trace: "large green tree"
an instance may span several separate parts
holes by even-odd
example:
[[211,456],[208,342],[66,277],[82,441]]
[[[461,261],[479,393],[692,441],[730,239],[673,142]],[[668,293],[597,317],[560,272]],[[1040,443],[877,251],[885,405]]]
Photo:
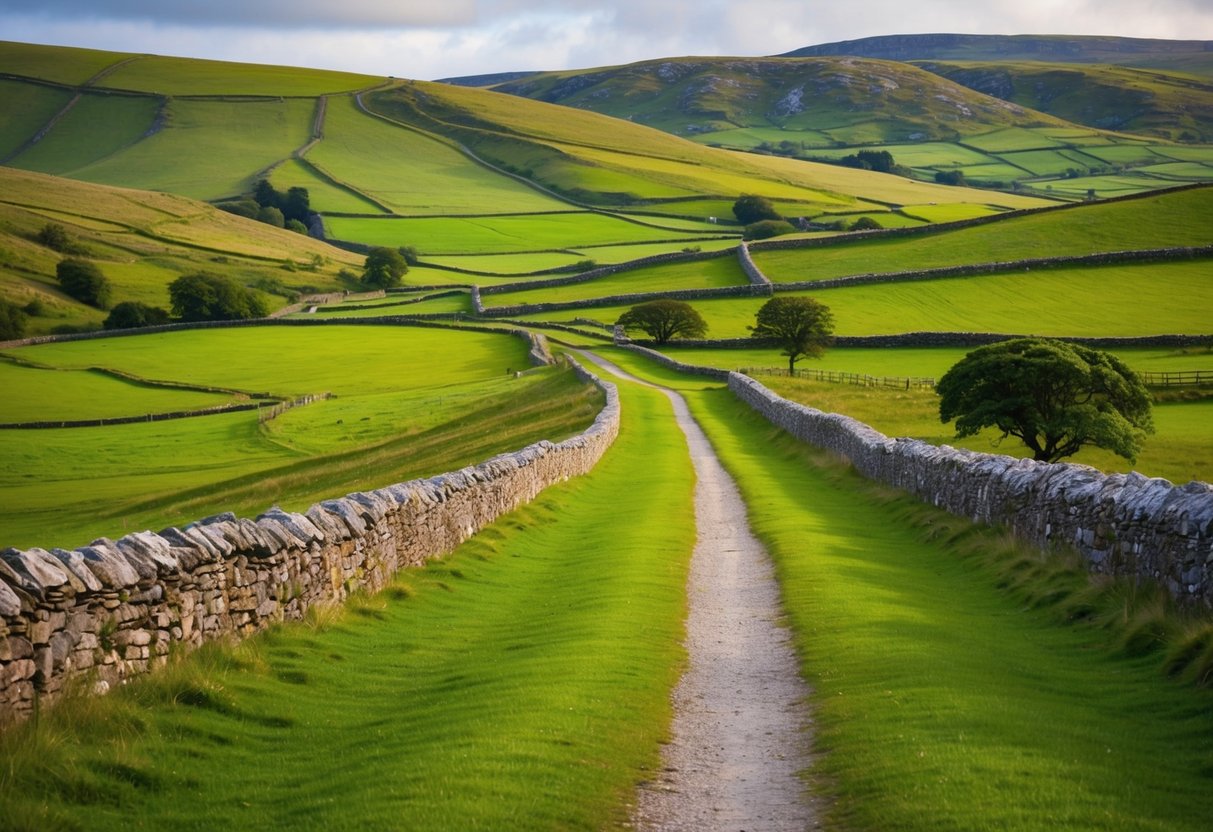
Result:
[[832,341],[834,323],[832,314],[827,306],[812,298],[791,296],[772,298],[761,307],[756,316],[756,325],[750,328],[752,337],[776,339],[781,349],[781,353],[789,358],[788,370],[792,374],[796,362],[803,357],[819,358]]
[[125,301],[115,305],[103,324],[103,329],[125,329],[140,328],[169,323],[169,315],[163,308],[155,307],[138,301]]
[[363,271],[362,282],[367,286],[380,289],[393,288],[401,285],[402,277],[408,270],[408,265],[404,256],[399,250],[386,247],[377,247],[371,249],[366,258]]
[[687,303],[675,300],[664,299],[644,303],[633,307],[621,315],[616,324],[627,329],[639,329],[645,332],[659,344],[663,344],[674,338],[699,338],[706,334],[708,324],[697,311]]
[[56,269],[57,278],[65,293],[79,301],[99,309],[109,308],[112,291],[110,283],[95,263],[77,258],[67,258],[58,263]]
[[204,272],[200,272],[179,277],[169,285],[169,290],[173,314],[183,321],[192,322],[201,321],[246,319],[263,317],[268,313],[260,298],[253,292],[226,277]]
[[0,341],[19,339],[24,336],[27,319],[26,313],[18,306],[7,301],[0,300]]
[[1106,352],[1050,339],[1026,338],[992,344],[970,352],[941,378],[936,388],[940,398],[940,420],[945,423],[956,419],[957,437],[971,436],[990,426],[1002,432],[1002,437],[1014,436],[1022,440],[1038,460],[1052,462],[1073,454],[1086,445],[1099,446],[1134,462],[1144,436],[1153,432],[1150,394],[1139,376],[1118,358]]

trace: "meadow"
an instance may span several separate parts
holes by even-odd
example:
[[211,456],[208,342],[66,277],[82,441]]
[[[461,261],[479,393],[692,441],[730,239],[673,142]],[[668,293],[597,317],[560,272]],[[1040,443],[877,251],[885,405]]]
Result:
[[339,830],[406,825],[416,830],[533,828],[596,829],[625,822],[634,782],[656,766],[680,665],[685,580],[694,531],[690,517],[693,475],[667,400],[654,390],[623,390],[624,429],[593,473],[558,486],[494,524],[450,555],[404,573],[380,596],[354,598],[344,611],[321,611],[306,624],[280,626],[237,647],[213,645],[106,698],[65,702],[41,722],[0,736],[0,812],[8,829],[295,828],[301,823]]
[[[1208,327],[1206,312],[1213,287],[1209,284],[1207,260],[1140,266],[1114,266],[1080,269],[1049,269],[982,276],[837,287],[785,293],[779,295],[814,297],[832,309],[837,336],[854,336],[916,332],[982,332],[1015,335],[1070,336],[1204,334]],[[760,297],[694,299],[690,304],[707,321],[712,338],[747,338],[757,312],[767,299]],[[565,322],[577,314],[613,322],[632,305],[604,305],[586,309],[529,313],[525,319]],[[1141,307],[1150,309],[1148,317],[1138,313]]]
[[[116,298],[168,306],[167,285],[180,274],[212,270],[254,288],[272,309],[308,293],[355,291],[364,256],[197,203],[247,194],[258,177],[308,189],[330,237],[365,245],[414,246],[421,254],[405,285],[512,285],[533,271],[613,263],[662,252],[736,246],[731,204],[742,192],[765,194],[787,215],[829,220],[870,216],[887,226],[947,222],[1211,177],[1208,147],[1113,135],[1044,118],[1038,129],[993,119],[916,144],[882,113],[839,106],[829,129],[813,130],[809,116],[686,140],[634,123],[477,89],[327,72],[0,44],[0,70],[74,86],[111,67],[95,86],[140,93],[104,96],[90,87],[54,129],[11,162],[122,188],[0,167],[0,298],[38,308],[29,332],[97,327],[105,314],[67,299],[53,278],[60,255],[32,239],[46,222],[60,222],[113,282]],[[626,826],[635,787],[658,767],[679,672],[694,480],[684,445],[661,393],[624,383],[621,436],[594,472],[555,487],[425,568],[404,571],[387,590],[234,645],[211,645],[101,699],[76,694],[0,738],[0,827],[17,829],[202,828],[594,828]],[[807,778],[837,829],[1206,829],[1210,810],[1212,647],[1208,619],[1174,611],[1156,589],[1088,578],[1079,563],[1014,546],[1001,530],[980,529],[855,479],[845,466],[774,431],[712,381],[678,374],[589,335],[551,330],[552,344],[588,344],[639,375],[680,389],[745,495],[751,522],[775,559],[788,625],[813,694],[816,765]],[[530,369],[525,340],[494,332],[331,321],[403,314],[472,319],[468,289],[366,295],[294,317],[317,325],[231,327],[0,349],[0,402],[0,422],[154,414],[272,396],[332,395],[262,422],[255,411],[97,428],[0,431],[0,546],[65,547],[232,510],[243,517],[454,469],[587,427],[603,400],[565,365]],[[1209,333],[1209,259],[1142,265],[1050,269],[798,292],[829,304],[841,335],[975,331],[1102,336]],[[753,251],[760,269],[778,282],[1136,248],[1208,245],[1213,189],[1203,187],[893,239],[863,236],[800,249]],[[955,444],[931,390],[876,390],[762,376],[786,396],[858,417],[887,433]],[[1213,398],[1195,391],[1162,394],[1137,470],[1178,481],[1213,478]],[[742,285],[747,281],[734,256],[627,270],[582,284],[485,295],[487,305],[593,299],[621,293]],[[969,349],[833,349],[803,368],[938,378]],[[879,142],[920,179],[703,145],[724,138],[742,148],[798,136],[832,158],[852,153],[836,142]],[[14,112],[0,122],[0,157],[21,147],[67,102],[74,89],[0,79]],[[693,300],[714,338],[745,337],[764,298]],[[1210,370],[1210,349],[1116,348],[1136,370]],[[717,366],[785,367],[777,349],[668,349],[679,361]],[[921,182],[943,168],[1024,183],[1013,192]],[[616,320],[628,305],[530,315],[532,321]],[[1108,453],[1085,451],[1074,460],[1112,471],[1131,467]],[[985,434],[963,445],[1018,455]]]
[[[0,455],[7,461],[0,479],[0,533],[5,545],[77,546],[95,537],[186,522],[227,509],[253,515],[276,503],[296,511],[331,496],[464,466],[542,438],[562,438],[588,425],[598,408],[596,396],[565,371],[550,370],[513,377],[527,366],[525,343],[499,333],[469,333],[400,327],[332,326],[198,330],[89,342],[58,343],[16,350],[22,358],[60,369],[21,369],[20,393],[54,388],[46,408],[79,419],[108,415],[138,415],[137,405],[160,412],[189,398],[183,391],[156,393],[96,381],[86,368],[101,366],[143,378],[289,397],[330,392],[334,397],[292,410],[262,425],[255,411],[159,422],[51,430],[0,430]],[[24,421],[31,407],[16,402],[3,409],[3,421]],[[110,403],[92,407],[86,397],[103,383],[114,396]]]

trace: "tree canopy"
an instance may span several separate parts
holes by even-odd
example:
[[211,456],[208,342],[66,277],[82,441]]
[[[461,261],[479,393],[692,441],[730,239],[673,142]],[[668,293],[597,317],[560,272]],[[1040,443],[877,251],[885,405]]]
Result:
[[26,313],[18,306],[7,301],[0,300],[0,341],[18,339],[24,337],[27,318]]
[[125,301],[115,305],[103,324],[103,329],[126,329],[139,328],[169,323],[169,315],[164,309],[136,301]]
[[775,339],[779,344],[782,354],[789,358],[788,368],[790,373],[794,371],[794,364],[802,357],[819,358],[832,341],[834,323],[832,314],[827,306],[812,298],[804,297],[787,296],[771,298],[758,310],[756,317],[756,325],[750,328],[752,337]]
[[176,278],[169,286],[173,314],[183,321],[237,320],[264,317],[267,312],[261,300],[255,293],[225,277],[205,272],[200,272]]
[[699,338],[706,334],[708,324],[697,311],[687,303],[675,300],[664,299],[644,303],[633,307],[621,315],[616,325],[629,329],[635,328],[644,331],[659,344],[663,344],[674,338]]
[[958,438],[973,435],[989,426],[1022,440],[1038,460],[1052,462],[1073,454],[1086,445],[1099,446],[1134,462],[1145,434],[1152,433],[1151,397],[1140,377],[1117,357],[1106,352],[1050,339],[1024,338],[989,345],[972,351],[941,378],[936,388],[940,398],[940,420],[945,423],[955,419]]
[[57,279],[66,294],[81,302],[99,309],[109,308],[112,291],[109,281],[95,264],[86,260],[75,258],[67,258],[59,262],[56,267]]
[[363,271],[362,282],[369,287],[384,289],[396,287],[401,285],[401,278],[409,269],[404,255],[398,250],[386,247],[375,247],[369,252],[366,258]]
[[782,220],[783,218],[774,207],[770,200],[764,197],[753,195],[744,195],[734,202],[732,210],[738,221],[744,225],[749,225],[764,220]]

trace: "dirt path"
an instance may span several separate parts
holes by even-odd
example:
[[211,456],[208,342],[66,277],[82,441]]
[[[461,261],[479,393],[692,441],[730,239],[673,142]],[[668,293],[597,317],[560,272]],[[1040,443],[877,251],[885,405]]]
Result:
[[[663,750],[663,770],[658,780],[641,786],[632,823],[640,830],[744,830],[760,832],[817,828],[816,812],[797,773],[809,767],[808,687],[799,676],[788,633],[779,623],[781,612],[777,586],[766,551],[750,532],[744,506],[730,476],[723,469],[680,394],[666,390],[688,442],[697,477],[695,507],[698,536],[691,564],[686,644],[690,665],[674,692],[673,740]],[[625,379],[639,381],[603,359],[583,352],[589,360]]]

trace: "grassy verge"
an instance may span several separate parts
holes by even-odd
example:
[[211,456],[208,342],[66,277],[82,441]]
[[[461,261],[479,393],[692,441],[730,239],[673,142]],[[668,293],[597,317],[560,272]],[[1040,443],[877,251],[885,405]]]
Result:
[[[1209,692],[1164,679],[1159,665],[1190,680],[1213,673],[1212,627],[1168,614],[1159,595],[1111,586],[1093,588],[1079,567],[1016,548],[995,531],[982,530],[860,480],[842,466],[774,429],[721,389],[688,393],[694,412],[744,493],[754,530],[772,552],[806,676],[814,686],[819,760],[815,785],[832,799],[831,820],[840,828],[918,830],[1085,829],[1195,830],[1207,828],[1213,801],[1213,704]],[[1102,626],[1060,626],[1065,617],[1082,617]]]
[[284,626],[237,649],[209,648],[105,698],[63,702],[33,725],[0,736],[0,827],[7,829],[386,829],[595,829],[625,821],[634,784],[656,762],[679,664],[686,567],[693,542],[691,465],[664,397],[650,390],[624,389],[624,426],[615,446],[591,474],[557,486],[428,568],[408,571],[378,597],[353,602],[345,613],[314,617],[313,626]]

